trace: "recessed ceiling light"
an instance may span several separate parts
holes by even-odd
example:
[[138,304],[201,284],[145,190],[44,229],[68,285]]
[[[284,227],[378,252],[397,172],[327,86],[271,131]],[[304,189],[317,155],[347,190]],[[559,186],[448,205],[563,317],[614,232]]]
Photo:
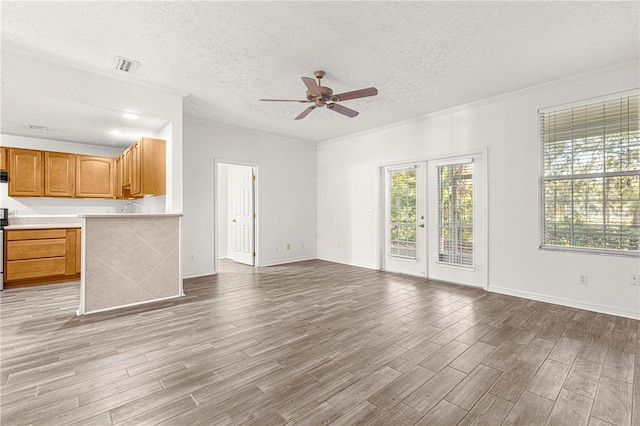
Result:
[[123,117],[129,119],[138,119],[138,115],[131,113],[123,113]]
[[117,130],[113,130],[111,133],[111,135],[116,136],[123,136],[123,133],[121,131]]

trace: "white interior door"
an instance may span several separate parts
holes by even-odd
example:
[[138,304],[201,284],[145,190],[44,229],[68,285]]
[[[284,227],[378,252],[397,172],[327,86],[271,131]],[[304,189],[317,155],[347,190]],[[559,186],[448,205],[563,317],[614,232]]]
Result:
[[383,169],[385,184],[385,212],[384,233],[385,237],[384,248],[384,269],[388,271],[417,276],[427,276],[426,213],[426,163],[422,162],[401,166],[387,167]]
[[255,222],[254,205],[254,176],[253,167],[247,166],[232,166],[230,169],[232,174],[233,184],[233,199],[231,219],[232,220],[234,232],[228,237],[234,241],[232,253],[231,255],[234,261],[252,266],[254,266],[255,261],[254,244],[254,226]]
[[428,230],[430,237],[428,245],[430,255],[428,264],[429,278],[473,286],[486,288],[487,276],[487,257],[485,211],[485,169],[483,156],[479,154],[460,158],[452,158],[428,162]]

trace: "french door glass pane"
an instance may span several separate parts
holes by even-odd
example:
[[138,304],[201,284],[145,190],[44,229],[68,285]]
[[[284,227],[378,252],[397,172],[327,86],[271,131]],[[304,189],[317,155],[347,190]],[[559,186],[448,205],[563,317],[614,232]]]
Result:
[[392,257],[408,259],[417,259],[417,241],[416,222],[417,200],[417,170],[414,168],[410,169],[389,171],[389,201],[389,217],[390,235],[389,246],[389,255]]
[[473,267],[474,258],[473,253],[473,163],[458,164],[438,167],[438,234],[439,242],[438,263],[467,267]]

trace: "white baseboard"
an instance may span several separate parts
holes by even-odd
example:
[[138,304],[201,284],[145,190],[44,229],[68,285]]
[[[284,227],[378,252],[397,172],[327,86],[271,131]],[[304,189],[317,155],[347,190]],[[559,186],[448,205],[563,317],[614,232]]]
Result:
[[215,270],[211,269],[211,270],[200,271],[187,273],[183,273],[183,279],[194,278],[195,278],[203,276],[212,275],[216,274]]
[[555,304],[575,308],[602,313],[611,315],[640,320],[640,313],[630,311],[622,310],[616,307],[582,302],[570,299],[562,298],[536,293],[510,289],[490,285],[487,291],[533,300]]
[[350,262],[328,258],[319,257],[316,259],[329,262],[341,264],[351,266],[367,269],[374,270],[379,270],[377,267],[369,265],[354,263],[355,262]]
[[270,266],[275,266],[285,264],[298,262],[311,260],[315,260],[318,258],[314,255],[310,256],[308,256],[296,258],[287,259],[275,260],[267,262],[263,262],[261,266],[265,267]]

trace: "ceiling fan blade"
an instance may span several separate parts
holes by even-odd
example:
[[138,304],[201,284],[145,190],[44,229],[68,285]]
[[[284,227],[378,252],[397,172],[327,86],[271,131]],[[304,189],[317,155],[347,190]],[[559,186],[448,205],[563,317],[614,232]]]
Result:
[[358,115],[360,113],[359,112],[343,106],[335,103],[330,103],[332,104],[326,104],[327,108],[344,115],[349,117],[352,118]]
[[295,118],[295,120],[299,120],[305,118],[312,110],[316,108],[316,106],[311,106],[307,108]]
[[369,87],[371,88],[362,89],[335,95],[331,96],[333,101],[342,101],[359,98],[374,96],[378,94],[378,90],[374,87]]
[[272,102],[289,102],[308,103],[312,101],[304,100],[293,100],[275,99],[259,99],[259,101]]
[[302,77],[302,79],[310,93],[315,96],[322,96],[319,87],[316,82],[313,78],[306,77]]

